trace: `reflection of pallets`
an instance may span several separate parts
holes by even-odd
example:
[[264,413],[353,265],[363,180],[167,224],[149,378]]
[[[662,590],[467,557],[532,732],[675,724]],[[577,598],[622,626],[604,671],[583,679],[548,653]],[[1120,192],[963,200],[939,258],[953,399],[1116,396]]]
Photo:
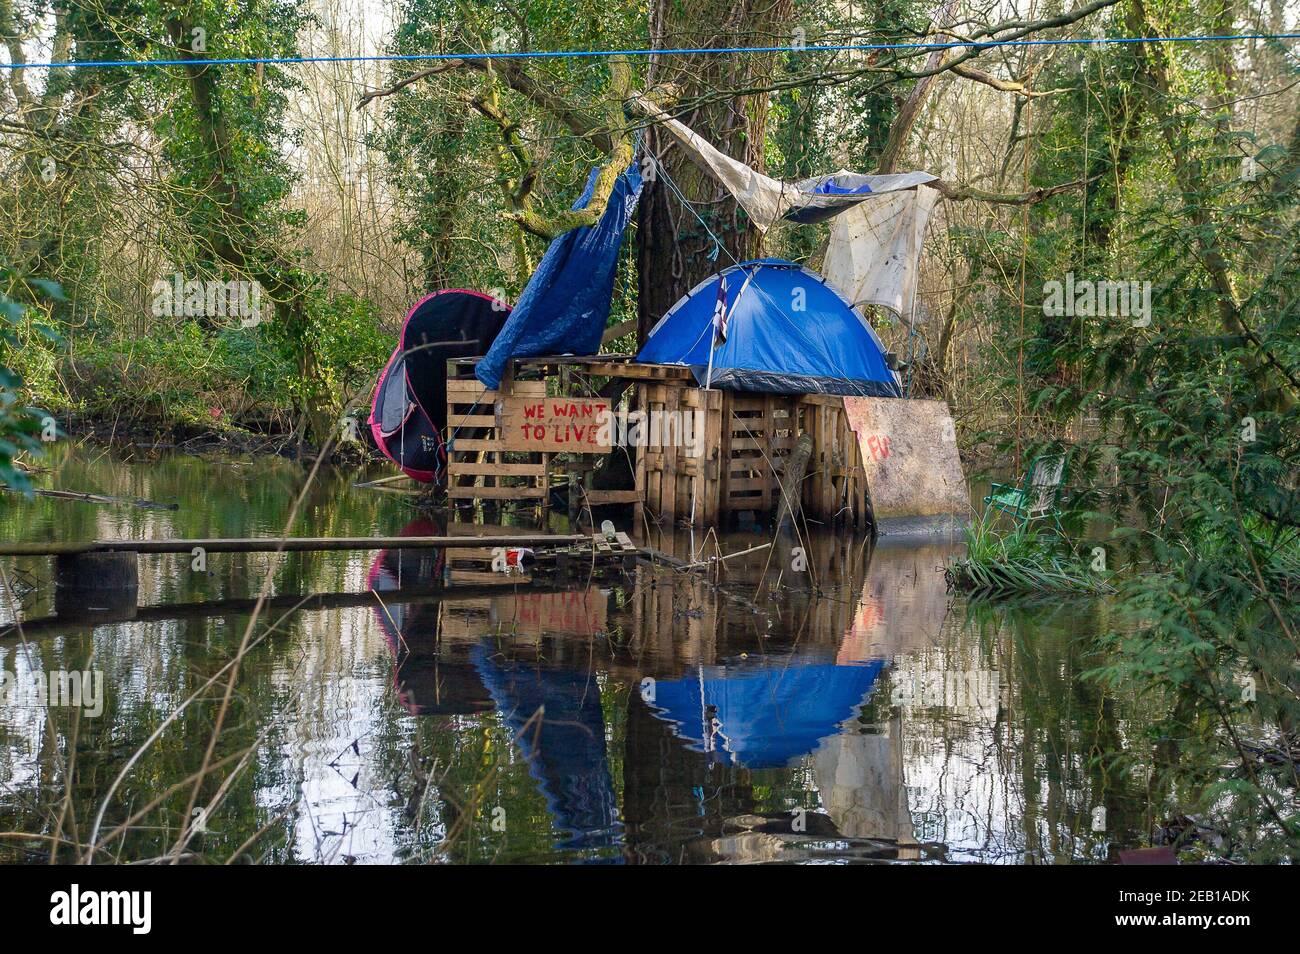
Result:
[[612,542],[601,535],[594,536],[590,542],[560,549],[535,551],[533,563],[527,568],[512,567],[502,570],[501,565],[507,548],[495,547],[456,547],[445,550],[445,582],[451,585],[517,585],[530,583],[537,573],[593,568],[599,572],[611,569],[632,569],[639,550],[626,533],[618,532]]
[[[518,499],[536,500],[545,505],[549,492],[548,479],[549,454],[540,453],[507,452],[503,446],[495,408],[498,392],[488,390],[472,376],[472,365],[454,361],[449,363],[447,386],[448,418],[448,498],[453,499],[511,500]],[[515,381],[510,383],[511,393],[528,397],[546,397],[546,381]],[[471,372],[465,376],[467,366]]]

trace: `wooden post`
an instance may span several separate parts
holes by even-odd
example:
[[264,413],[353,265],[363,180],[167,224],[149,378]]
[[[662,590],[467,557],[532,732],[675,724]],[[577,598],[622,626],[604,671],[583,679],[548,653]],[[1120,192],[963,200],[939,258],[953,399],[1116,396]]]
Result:
[[101,615],[117,618],[131,618],[137,608],[138,572],[136,553],[128,550],[109,550],[92,552],[59,554],[56,558],[55,615],[74,618]]
[[803,478],[813,452],[814,440],[810,433],[804,432],[799,438],[791,452],[785,459],[784,473],[780,485],[776,522],[776,530],[780,530],[787,519],[795,519],[802,505],[800,494]]

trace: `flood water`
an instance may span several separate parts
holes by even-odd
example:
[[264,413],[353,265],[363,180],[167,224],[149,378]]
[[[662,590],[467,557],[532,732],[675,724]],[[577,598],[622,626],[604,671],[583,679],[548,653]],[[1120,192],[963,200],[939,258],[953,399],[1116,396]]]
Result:
[[[48,836],[0,839],[0,861],[73,860],[97,830],[96,861],[153,859],[171,852],[188,813],[208,811],[183,857],[202,862],[591,862],[595,863],[914,862],[1062,863],[1104,861],[1116,848],[1142,844],[1152,821],[1144,790],[1106,774],[1101,758],[1141,742],[1142,708],[1078,677],[1094,665],[1079,638],[1109,624],[1104,601],[969,605],[947,593],[940,567],[959,545],[943,539],[900,541],[822,532],[730,560],[716,581],[644,564],[598,580],[457,582],[441,592],[447,555],[425,550],[286,554],[272,572],[274,603],[257,622],[210,761],[217,767],[191,798],[225,694],[225,675],[201,689],[236,653],[272,555],[211,554],[203,571],[185,555],[142,556],[135,618],[86,623],[55,616],[52,559],[2,559],[11,588],[0,618],[0,664],[12,685],[58,670],[103,672],[102,712],[29,700],[0,707],[0,831]],[[22,540],[279,535],[305,471],[292,462],[167,456],[127,463],[84,447],[56,458],[40,485],[179,503],[174,512],[0,494],[0,538]],[[293,535],[395,535],[445,532],[446,514],[417,514],[406,496],[352,488],[358,474],[323,471],[309,491]],[[651,542],[683,558],[711,543],[681,530]],[[723,534],[720,549],[731,554],[773,539],[759,531]],[[146,744],[196,689],[200,695]],[[109,786],[139,752],[109,799]],[[799,545],[810,567],[795,572]]]

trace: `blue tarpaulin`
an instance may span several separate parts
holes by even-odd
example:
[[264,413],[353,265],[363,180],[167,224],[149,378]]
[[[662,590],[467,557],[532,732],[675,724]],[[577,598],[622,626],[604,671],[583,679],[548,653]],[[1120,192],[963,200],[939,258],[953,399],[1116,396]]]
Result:
[[[488,388],[497,388],[508,359],[549,354],[597,354],[609,315],[618,255],[623,235],[637,204],[643,181],[635,161],[617,180],[602,219],[594,226],[570,230],[553,240],[500,333],[476,370],[476,377]],[[574,203],[573,210],[583,209],[590,200],[599,170],[593,168],[581,197]]]
[[[864,317],[819,275],[788,261],[771,259],[735,265],[704,281],[676,303],[652,330],[637,358],[638,362],[688,365],[700,384],[723,389],[781,393],[819,393],[885,397],[902,397],[898,376],[888,366],[883,345]],[[715,334],[715,311],[725,307],[725,341]]]

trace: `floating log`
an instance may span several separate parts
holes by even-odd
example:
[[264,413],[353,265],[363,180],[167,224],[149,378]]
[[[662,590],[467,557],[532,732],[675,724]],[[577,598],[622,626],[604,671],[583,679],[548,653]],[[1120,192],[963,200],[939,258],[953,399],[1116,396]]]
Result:
[[133,551],[111,550],[59,554],[56,558],[55,581],[55,613],[64,616],[90,616],[105,614],[116,617],[129,616],[136,607],[138,584],[137,558]]
[[[153,622],[251,614],[260,602],[257,598],[239,597],[195,602],[122,607],[119,616],[107,611],[91,613],[76,611],[59,613],[0,626],[0,646],[21,639],[35,639],[66,634],[71,627],[92,627],[108,622]],[[412,605],[464,600],[499,595],[504,591],[500,586],[458,586],[436,583],[377,592],[280,594],[261,601],[265,612],[292,610],[307,612],[385,605]],[[568,593],[572,583],[525,582],[518,591],[533,593]]]
[[353,488],[371,488],[392,483],[403,480],[410,480],[411,478],[405,473],[387,476],[366,482],[358,482],[353,484]]

